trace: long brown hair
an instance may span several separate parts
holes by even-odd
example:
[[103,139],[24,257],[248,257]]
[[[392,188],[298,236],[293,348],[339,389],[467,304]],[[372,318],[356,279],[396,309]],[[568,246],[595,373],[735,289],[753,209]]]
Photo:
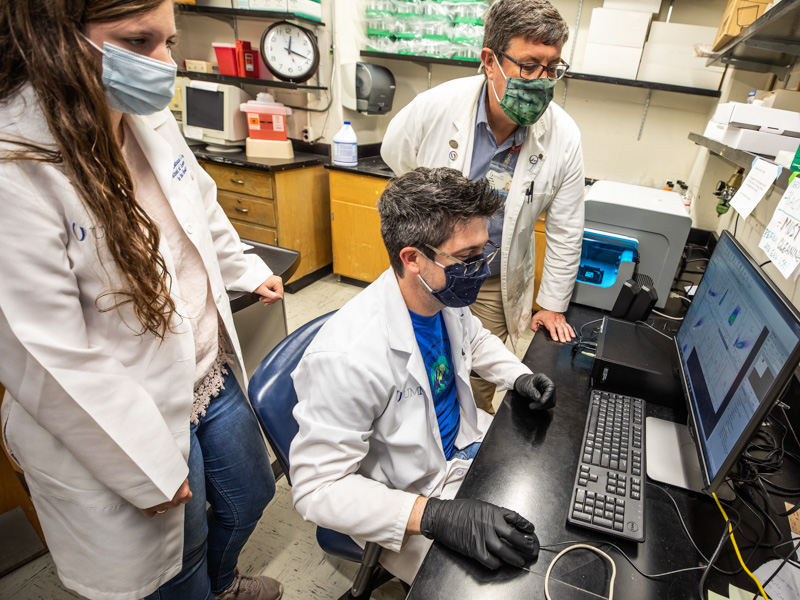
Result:
[[7,160],[34,160],[63,164],[76,193],[104,231],[108,249],[121,275],[121,288],[100,295],[114,296],[114,305],[99,310],[112,310],[129,303],[142,327],[141,334],[149,332],[162,339],[170,329],[170,320],[177,309],[169,293],[169,277],[164,260],[159,251],[160,233],[155,223],[135,200],[132,179],[113,131],[102,83],[102,72],[81,35],[88,22],[109,22],[147,12],[170,0],[0,0],[0,101],[6,100],[27,83],[35,91],[57,149],[39,146],[28,141],[11,140],[19,149],[0,158]]

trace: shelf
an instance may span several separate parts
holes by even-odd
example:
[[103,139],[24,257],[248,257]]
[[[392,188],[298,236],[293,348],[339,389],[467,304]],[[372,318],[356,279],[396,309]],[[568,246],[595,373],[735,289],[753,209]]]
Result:
[[[583,73],[568,72],[565,79],[604,83],[649,89],[716,98],[720,98],[720,92],[716,90],[688,87],[662,83],[636,80],[623,79]],[[389,53],[373,51],[360,51],[362,57],[380,58],[392,60],[401,60],[419,63],[436,64],[477,68],[481,64],[480,61],[435,58],[431,57]]]
[[[696,133],[689,133],[688,137],[690,141],[707,148],[713,153],[747,170],[751,168],[754,158],[760,158],[772,162],[772,159],[737,149],[732,148],[720,142],[711,139]],[[789,179],[792,173],[791,169],[784,167],[774,185],[775,190],[785,191],[788,185]]]
[[370,51],[363,50],[359,53],[363,57],[380,58],[394,60],[400,60],[428,64],[438,64],[456,66],[471,67],[477,69],[481,64],[481,60],[457,59],[449,59],[433,57],[390,53],[375,51]]
[[564,79],[573,80],[595,82],[634,87],[659,91],[664,91],[715,98],[719,98],[721,94],[719,90],[699,88],[639,80],[633,80],[590,74],[572,72],[568,72]]
[[782,0],[749,26],[738,36],[720,50],[718,55],[708,60],[707,66],[718,65],[727,65],[746,70],[760,72],[774,72],[783,79],[787,76],[800,52],[800,0]]
[[186,77],[190,79],[219,83],[236,84],[247,84],[260,86],[312,92],[327,90],[328,88],[324,86],[320,86],[290,83],[276,80],[267,80],[215,74],[216,73],[205,73],[178,69],[178,75]]
[[283,20],[290,20],[318,26],[324,26],[325,24],[319,21],[287,12],[229,8],[183,4],[179,4],[179,11],[187,13],[193,13],[216,17],[225,17],[229,18],[240,17],[256,19]]

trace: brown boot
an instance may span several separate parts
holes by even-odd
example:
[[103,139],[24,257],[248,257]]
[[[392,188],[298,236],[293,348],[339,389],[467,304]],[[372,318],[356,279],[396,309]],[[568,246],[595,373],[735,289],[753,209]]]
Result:
[[237,569],[234,576],[234,579],[230,586],[221,592],[215,595],[216,600],[278,600],[282,597],[283,591],[283,587],[280,582],[272,578],[265,576],[247,576],[241,575]]

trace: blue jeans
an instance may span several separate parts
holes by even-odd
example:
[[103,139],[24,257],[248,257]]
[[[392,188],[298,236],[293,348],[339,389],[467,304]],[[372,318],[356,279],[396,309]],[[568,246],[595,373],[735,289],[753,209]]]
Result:
[[452,456],[452,458],[457,458],[467,460],[474,459],[481,445],[481,442],[475,442],[462,449],[457,449]]
[[185,507],[183,566],[181,572],[149,596],[145,600],[213,600],[213,594],[221,592],[232,583],[239,555],[275,491],[275,482],[267,452],[257,421],[245,396],[233,375],[229,374],[218,397],[212,400],[199,424],[191,427],[191,442],[188,479],[193,498]]

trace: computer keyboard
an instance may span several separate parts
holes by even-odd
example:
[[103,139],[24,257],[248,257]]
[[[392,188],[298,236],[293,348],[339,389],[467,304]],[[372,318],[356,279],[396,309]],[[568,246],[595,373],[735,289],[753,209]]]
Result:
[[576,475],[571,506],[568,513],[568,522],[636,541],[644,541],[644,481],[645,455],[644,430],[645,402],[640,399],[592,389],[580,459]]

